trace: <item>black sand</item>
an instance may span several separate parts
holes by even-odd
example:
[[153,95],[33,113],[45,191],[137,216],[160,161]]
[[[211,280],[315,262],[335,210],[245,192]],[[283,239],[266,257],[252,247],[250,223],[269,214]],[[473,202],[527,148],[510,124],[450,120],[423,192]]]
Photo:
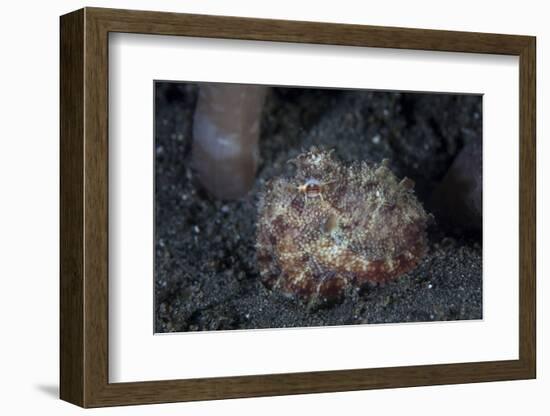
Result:
[[257,194],[265,180],[290,168],[286,161],[312,145],[336,149],[336,156],[345,161],[390,159],[390,167],[398,177],[408,176],[416,182],[416,193],[428,211],[436,211],[429,199],[461,149],[472,141],[481,140],[481,97],[477,96],[273,88],[268,95],[263,115],[260,146],[261,160],[255,185],[247,196],[237,201],[223,201],[212,198],[201,188],[190,166],[191,134],[197,86],[187,84],[156,83],[156,176],[155,331],[160,332],[314,326],[376,323],[482,319],[482,257],[481,234],[471,232],[471,227],[450,223],[436,217],[436,223],[429,228],[430,252],[418,268],[392,283],[351,293],[341,305],[312,311],[297,302],[267,291],[260,282],[255,260],[255,223]]

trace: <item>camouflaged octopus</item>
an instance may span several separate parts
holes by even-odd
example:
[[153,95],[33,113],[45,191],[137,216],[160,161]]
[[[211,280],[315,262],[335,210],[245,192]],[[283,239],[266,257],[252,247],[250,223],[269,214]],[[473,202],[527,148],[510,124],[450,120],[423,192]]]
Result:
[[426,213],[413,191],[414,182],[406,177],[400,181],[389,169],[387,159],[377,165],[363,162],[345,166],[333,157],[333,153],[313,148],[290,161],[296,166],[295,175],[288,177],[278,177],[270,180],[261,194],[258,207],[257,258],[262,280],[266,287],[300,299],[310,306],[340,301],[349,290],[361,288],[367,283],[383,283],[407,273],[417,266],[427,252],[426,228],[431,215]]

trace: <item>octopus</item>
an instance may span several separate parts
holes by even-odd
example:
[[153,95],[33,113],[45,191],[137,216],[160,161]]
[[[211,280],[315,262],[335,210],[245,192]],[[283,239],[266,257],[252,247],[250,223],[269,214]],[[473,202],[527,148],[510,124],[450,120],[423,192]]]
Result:
[[262,282],[267,289],[301,301],[309,306],[339,303],[352,289],[358,290],[368,284],[383,284],[415,269],[427,253],[428,247],[426,230],[432,216],[426,212],[414,193],[414,182],[407,178],[399,179],[390,171],[388,159],[378,164],[361,162],[345,165],[334,157],[334,152],[313,148],[289,161],[296,167],[293,175],[273,178],[267,182],[259,197],[256,245],[257,261]]

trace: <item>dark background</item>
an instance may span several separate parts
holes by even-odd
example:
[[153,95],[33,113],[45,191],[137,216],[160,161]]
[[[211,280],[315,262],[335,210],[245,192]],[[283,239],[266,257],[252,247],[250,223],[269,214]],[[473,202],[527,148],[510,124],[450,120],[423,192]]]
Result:
[[[462,207],[458,218],[436,195],[448,194],[465,199],[456,183],[448,178],[459,176],[481,184],[482,97],[473,95],[382,92],[376,91],[288,88],[271,88],[264,107],[260,141],[260,163],[255,184],[248,195],[236,201],[217,200],[206,193],[198,182],[190,163],[193,117],[197,96],[198,84],[155,82],[155,332],[168,332],[403,322],[474,319],[482,319],[482,244],[480,213]],[[365,288],[348,296],[341,305],[310,311],[298,302],[267,291],[260,282],[255,260],[255,222],[258,193],[266,179],[288,172],[290,166],[285,162],[312,145],[335,149],[335,155],[346,163],[356,160],[378,161],[389,158],[392,171],[399,177],[407,176],[416,182],[416,194],[427,210],[435,215],[435,224],[429,228],[430,250],[423,262],[415,270],[384,286]]]

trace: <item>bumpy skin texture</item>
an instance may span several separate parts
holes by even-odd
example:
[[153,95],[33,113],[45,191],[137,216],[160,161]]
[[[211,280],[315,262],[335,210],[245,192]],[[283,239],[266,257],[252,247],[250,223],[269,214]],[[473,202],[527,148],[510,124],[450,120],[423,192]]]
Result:
[[384,283],[414,269],[427,252],[426,226],[430,218],[414,195],[412,181],[406,178],[399,181],[383,161],[379,166],[361,162],[347,167],[335,159],[331,153],[313,148],[291,161],[297,167],[294,176],[274,178],[266,184],[259,201],[257,243],[257,258],[262,280],[266,287],[300,299],[310,306],[338,302],[349,290],[362,287],[367,283]]

